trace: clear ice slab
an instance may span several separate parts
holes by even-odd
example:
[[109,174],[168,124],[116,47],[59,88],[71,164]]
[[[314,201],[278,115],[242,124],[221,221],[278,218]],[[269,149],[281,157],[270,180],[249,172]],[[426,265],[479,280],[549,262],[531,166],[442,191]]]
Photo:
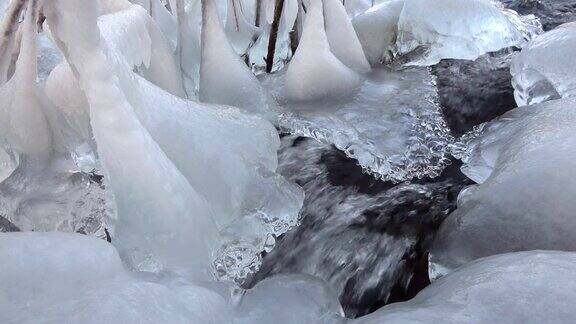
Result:
[[283,110],[279,118],[279,126],[287,132],[306,137],[310,137],[325,143],[333,144],[359,163],[366,171],[383,180],[402,181],[416,177],[437,176],[449,162],[447,155],[453,140],[445,123],[438,104],[434,78],[426,68],[413,67],[397,71],[382,67],[369,73],[357,92],[349,96],[326,98],[318,100],[297,101],[288,99],[285,92],[283,72],[263,77],[263,85],[273,93]]

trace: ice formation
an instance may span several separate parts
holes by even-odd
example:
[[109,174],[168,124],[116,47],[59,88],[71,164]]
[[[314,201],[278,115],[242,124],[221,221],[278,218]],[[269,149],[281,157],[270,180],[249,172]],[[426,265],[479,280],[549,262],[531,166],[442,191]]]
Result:
[[373,65],[378,65],[392,60],[395,54],[395,45],[397,37],[398,25],[400,14],[404,5],[405,0],[389,0],[383,2],[356,16],[353,20],[353,24],[364,51],[369,62]]
[[399,323],[508,323],[531,322],[537,323],[556,322],[570,322],[573,314],[574,289],[576,289],[576,253],[549,251],[531,251],[505,254],[483,259],[465,266],[433,283],[408,302],[397,303],[386,306],[374,313],[351,322],[360,324]]
[[536,104],[548,100],[563,97],[571,97],[576,96],[576,66],[573,61],[576,54],[576,22],[564,24],[551,31],[545,33],[534,38],[513,60],[510,71],[513,77],[513,82],[515,98],[518,105]]
[[[254,3],[260,2],[260,6],[259,21],[255,23],[260,29],[259,37],[249,49],[246,54],[248,58],[248,64],[257,75],[265,71],[266,63],[266,58],[268,54],[268,48],[270,39],[271,29],[274,18],[275,4],[280,2],[273,0],[254,0]],[[284,67],[292,57],[291,40],[290,33],[298,15],[300,5],[298,0],[284,0],[279,23],[271,71],[277,71]]]
[[[176,68],[168,42],[142,8],[121,0],[102,1],[102,15],[98,17],[98,2],[80,5],[78,1],[58,1],[43,7],[47,20],[46,28],[67,59],[55,67],[54,48],[45,36],[39,44],[47,44],[38,57],[43,72],[49,73],[44,90],[36,84],[36,63],[34,10],[29,10],[21,51],[14,75],[0,90],[4,94],[0,112],[2,148],[1,152],[0,213],[24,230],[81,232],[105,237],[105,226],[115,226],[114,242],[131,267],[146,271],[181,270],[202,278],[212,277],[210,272],[225,280],[240,280],[259,267],[262,251],[272,249],[274,238],[297,224],[303,198],[301,190],[275,173],[277,162],[278,134],[272,125],[258,117],[245,115],[233,107],[203,105],[183,100],[173,95],[183,95],[180,71]],[[91,172],[104,172],[104,184],[97,175]],[[187,251],[188,257],[182,257],[182,251]],[[107,218],[114,221],[107,225]]]
[[433,65],[446,58],[465,59],[474,59],[485,53],[495,51],[507,47],[523,45],[528,37],[538,32],[540,28],[533,16],[525,17],[520,17],[514,11],[504,9],[498,1],[486,0],[440,0],[436,1],[420,0],[406,0],[398,21],[398,37],[396,45],[399,55],[409,55],[409,65]]
[[371,69],[369,65],[353,26],[340,0],[324,0],[323,4],[326,34],[331,52],[343,63],[353,70],[362,73],[367,72]]
[[574,159],[576,155],[576,136],[573,125],[576,121],[576,101],[569,99],[561,99],[530,106],[520,107],[481,127],[479,136],[468,142],[469,156],[464,158],[466,165],[461,169],[465,174],[480,184],[467,188],[459,194],[458,209],[443,222],[431,251],[431,266],[433,275],[440,275],[475,259],[501,253],[538,249],[575,251],[576,245],[572,234],[576,229],[576,223],[573,216],[576,209],[573,198],[576,193]]
[[256,77],[232,48],[221,26],[215,6],[214,0],[205,0],[202,34],[202,50],[200,72],[199,99],[203,102],[218,104],[234,105],[252,113],[258,114],[272,121],[277,120],[277,106],[275,100],[265,91]]
[[[453,142],[439,109],[434,79],[426,68],[412,68],[396,71],[381,67],[368,74],[355,95],[348,97],[325,98],[320,100],[304,101],[293,101],[286,93],[281,72],[268,77],[263,83],[272,91],[284,110],[280,117],[279,125],[287,131],[301,136],[314,138],[322,142],[332,143],[350,157],[356,159],[365,170],[384,180],[402,181],[416,177],[431,176],[439,174],[448,162],[446,153]],[[325,84],[324,80],[318,79],[318,83]]]
[[308,9],[299,45],[287,68],[285,78],[285,91],[287,99],[300,101],[317,99],[323,97],[344,96],[354,92],[361,82],[361,77],[338,59],[331,51],[324,25],[323,5],[322,0],[311,0]]
[[59,58],[46,36],[42,34],[38,41],[40,45],[37,65],[37,50],[35,12],[35,0],[28,8],[23,31],[20,52],[12,77],[0,90],[2,98],[0,105],[0,135],[2,167],[0,182],[0,213],[22,230],[48,231],[55,230],[89,233],[103,236],[106,216],[105,195],[103,188],[88,174],[83,172],[75,165],[72,157],[77,148],[82,145],[81,136],[77,136],[67,117],[52,104],[42,88],[42,84],[37,83],[37,70],[43,74],[38,78],[41,82]]

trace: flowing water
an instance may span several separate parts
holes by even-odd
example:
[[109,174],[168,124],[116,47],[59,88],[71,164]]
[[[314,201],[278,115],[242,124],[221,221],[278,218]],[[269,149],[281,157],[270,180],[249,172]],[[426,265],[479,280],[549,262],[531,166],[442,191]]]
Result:
[[[282,138],[282,148],[280,154],[280,173],[304,188],[306,196],[304,207],[301,213],[302,225],[281,237],[272,252],[265,256],[262,268],[248,285],[275,274],[284,273],[305,273],[324,278],[338,293],[347,317],[355,317],[369,313],[387,303],[409,299],[429,283],[427,271],[427,253],[431,239],[442,220],[456,208],[456,198],[460,190],[473,183],[460,172],[458,161],[454,159],[449,167],[439,177],[395,184],[381,181],[362,173],[361,168],[333,147],[307,139],[288,136]],[[492,119],[515,107],[509,65],[515,49],[509,49],[483,56],[475,61],[445,60],[432,69],[435,74],[444,116],[455,137],[472,130],[474,126]],[[566,22],[576,20],[576,0],[505,0],[504,5],[523,14],[535,14],[540,19],[546,31]]]

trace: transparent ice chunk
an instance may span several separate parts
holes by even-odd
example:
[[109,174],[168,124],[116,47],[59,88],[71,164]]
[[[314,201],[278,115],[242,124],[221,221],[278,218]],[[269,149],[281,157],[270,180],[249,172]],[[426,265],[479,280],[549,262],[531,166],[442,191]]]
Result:
[[385,68],[379,68],[368,74],[357,93],[348,97],[325,98],[320,100],[300,101],[290,100],[286,95],[283,75],[279,73],[270,76],[263,81],[276,97],[283,110],[278,124],[287,131],[302,136],[315,138],[320,141],[333,144],[348,156],[355,159],[366,171],[383,180],[403,181],[416,177],[437,176],[449,162],[446,153],[451,146],[453,140],[445,123],[438,104],[434,78],[426,68],[410,68],[396,71]]
[[513,60],[510,71],[513,77],[512,83],[514,87],[514,93],[516,101],[520,106],[530,104],[534,104],[553,99],[576,96],[576,67],[571,59],[576,55],[576,23],[566,23],[533,39]]
[[483,54],[514,46],[522,46],[530,36],[537,33],[541,30],[541,26],[535,22],[535,17],[521,18],[514,11],[504,9],[498,1],[486,0],[441,0],[437,1],[417,0],[406,0],[398,22],[398,31],[397,50],[399,55],[408,55],[408,65],[433,65],[446,58],[473,60]]

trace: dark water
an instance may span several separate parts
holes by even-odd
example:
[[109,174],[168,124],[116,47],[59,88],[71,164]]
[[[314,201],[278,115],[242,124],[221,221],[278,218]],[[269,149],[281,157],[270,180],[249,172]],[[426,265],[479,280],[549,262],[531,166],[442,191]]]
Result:
[[[280,173],[303,187],[307,196],[302,213],[302,225],[280,238],[274,250],[264,258],[264,263],[254,282],[278,273],[306,273],[323,278],[337,291],[347,316],[354,317],[369,313],[388,303],[410,299],[429,283],[427,272],[427,252],[437,228],[444,218],[456,208],[456,196],[462,188],[473,183],[460,172],[456,159],[438,178],[395,184],[379,181],[363,173],[355,163],[331,146],[317,143],[311,140],[287,136],[282,139],[282,149],[280,153]],[[509,69],[511,49],[483,56],[475,61],[445,60],[433,68],[445,118],[455,136],[460,136],[482,122],[488,121],[515,107]],[[546,31],[568,21],[576,20],[576,0],[509,0],[504,2],[507,6],[524,14],[532,13],[540,18]]]

